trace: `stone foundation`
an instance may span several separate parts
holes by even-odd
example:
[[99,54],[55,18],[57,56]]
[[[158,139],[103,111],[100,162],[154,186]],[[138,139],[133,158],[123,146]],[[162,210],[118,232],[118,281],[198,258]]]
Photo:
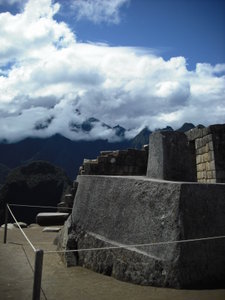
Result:
[[225,184],[213,184],[185,183],[154,180],[145,177],[117,176],[93,176],[78,176],[77,180],[79,184],[74,203],[73,212],[66,224],[59,240],[59,245],[61,249],[101,248],[107,246],[114,246],[125,245],[125,249],[116,249],[80,252],[76,254],[67,253],[64,258],[69,265],[79,265],[87,267],[104,274],[113,276],[118,279],[144,285],[149,285],[180,288],[225,288],[225,239],[221,239],[186,243],[175,243],[164,245],[136,247],[128,245],[199,238],[213,236],[225,235]]

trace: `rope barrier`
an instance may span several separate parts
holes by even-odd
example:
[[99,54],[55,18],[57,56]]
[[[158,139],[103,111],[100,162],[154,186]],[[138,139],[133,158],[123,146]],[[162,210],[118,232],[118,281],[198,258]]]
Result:
[[7,207],[14,220],[18,226],[25,238],[30,245],[34,252],[36,251],[36,249],[31,242],[25,233],[22,229],[14,215],[11,210],[8,204],[7,203]]
[[[186,243],[202,241],[211,240],[221,239],[225,239],[225,235],[220,235],[222,236],[216,236],[199,238],[182,240],[171,241],[157,242],[138,244],[132,244],[128,245],[122,244],[117,246],[113,246],[97,248],[92,248],[61,250],[43,250],[45,254],[56,253],[66,253],[77,252],[94,251],[109,250],[116,249],[120,249],[135,250],[131,248],[134,248],[150,246],[168,245],[171,244]],[[13,218],[17,224],[22,233],[34,251],[36,251],[35,247],[33,245],[28,238],[25,233],[22,229],[12,212],[9,206],[21,207],[25,207],[46,208],[57,208],[59,207],[49,206],[28,205],[18,204],[12,204],[14,203],[7,205],[8,208]],[[45,243],[40,243],[43,244]]]
[[139,244],[129,245],[113,246],[97,248],[78,249],[72,250],[43,250],[45,254],[54,253],[62,253],[75,252],[94,251],[106,250],[117,249],[122,249],[133,250],[135,249],[130,249],[135,247],[154,246],[165,245],[179,243],[186,243],[193,242],[210,240],[223,239],[225,238],[225,235],[221,235],[223,236],[217,236],[201,238],[191,239],[182,240],[172,241],[159,242],[151,243]]
[[72,208],[67,207],[63,207],[47,206],[43,206],[33,205],[17,204],[12,203],[11,205],[11,203],[8,205],[16,207],[22,207],[37,208],[43,208],[56,209],[63,208],[72,210]]

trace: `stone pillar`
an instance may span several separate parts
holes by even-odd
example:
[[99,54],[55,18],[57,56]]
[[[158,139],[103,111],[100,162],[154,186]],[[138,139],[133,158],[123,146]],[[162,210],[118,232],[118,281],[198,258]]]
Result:
[[193,154],[191,150],[191,146],[185,134],[181,132],[171,132],[163,131],[154,133],[150,136],[149,149],[149,153],[147,173],[147,177],[175,181],[196,181],[196,169],[193,158]]
[[213,139],[212,134],[206,134],[205,136],[198,138],[195,141],[196,155],[197,177],[198,182],[201,182],[216,183],[216,178],[215,161],[214,152]]

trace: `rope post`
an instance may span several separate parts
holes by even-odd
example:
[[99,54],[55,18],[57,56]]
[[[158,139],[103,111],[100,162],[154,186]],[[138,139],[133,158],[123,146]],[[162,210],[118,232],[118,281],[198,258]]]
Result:
[[33,296],[32,300],[40,300],[41,284],[42,274],[43,256],[44,253],[43,250],[39,250],[39,249],[35,251],[35,257],[34,274],[33,291]]
[[6,244],[7,240],[7,231],[8,217],[8,207],[6,206],[8,206],[6,202],[5,207],[5,220],[4,235],[4,244]]

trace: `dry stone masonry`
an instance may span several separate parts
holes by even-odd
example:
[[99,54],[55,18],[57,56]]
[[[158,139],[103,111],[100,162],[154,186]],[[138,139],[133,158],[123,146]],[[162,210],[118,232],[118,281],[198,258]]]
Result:
[[[134,151],[102,152],[97,161],[84,163],[81,174],[86,174],[77,177],[78,186],[74,201],[72,214],[66,222],[58,240],[58,248],[63,249],[75,249],[98,248],[116,246],[121,246],[125,248],[82,252],[77,253],[69,252],[62,255],[67,265],[80,265],[121,280],[132,282],[137,284],[181,288],[225,288],[225,239],[218,239],[200,240],[193,242],[179,242],[180,240],[198,239],[225,235],[225,125],[214,125],[207,128],[196,128],[186,133],[170,132],[157,132],[150,136],[147,176],[116,176],[136,173],[124,167],[131,166],[135,170],[134,166],[141,166],[134,160],[144,155]],[[171,243],[139,247],[138,244],[146,244],[178,240],[178,243]]]
[[80,175],[145,175],[146,173],[148,152],[144,149],[142,150],[132,149],[128,149],[128,150],[106,151],[101,152],[97,159],[89,160],[85,159],[80,169]]
[[175,181],[186,181],[191,182],[195,181],[203,183],[225,183],[225,125],[213,125],[206,128],[195,128],[185,133],[177,132],[155,132],[150,137],[147,177]]
[[208,183],[225,183],[225,125],[212,125],[207,128],[199,129],[193,129],[188,132],[187,133],[188,138],[191,143],[194,143],[196,156],[197,178],[197,182]]

